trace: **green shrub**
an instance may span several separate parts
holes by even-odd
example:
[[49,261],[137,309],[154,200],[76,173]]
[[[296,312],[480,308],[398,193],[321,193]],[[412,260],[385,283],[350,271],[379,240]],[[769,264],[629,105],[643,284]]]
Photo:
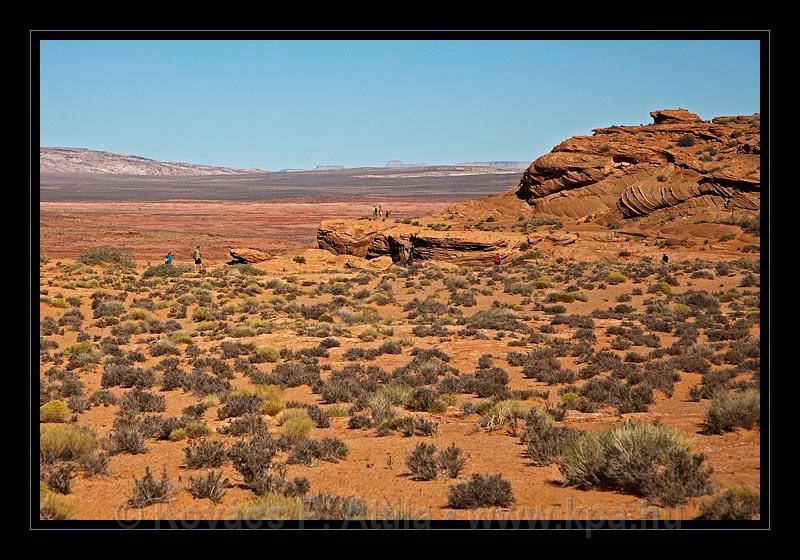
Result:
[[280,356],[279,352],[275,347],[264,345],[262,345],[257,347],[254,354],[255,360],[251,360],[257,363],[261,363],[265,362],[272,363],[277,362]]
[[617,271],[612,271],[607,277],[608,282],[613,285],[626,282],[628,278],[623,274]]
[[47,422],[62,423],[68,420],[72,412],[68,406],[62,401],[58,400],[54,400],[48,402],[40,407],[40,422]]
[[760,514],[760,496],[758,492],[752,489],[744,487],[734,487],[726,490],[713,499],[701,505],[699,519],[718,520],[750,520]]
[[278,433],[286,438],[291,442],[296,442],[304,439],[308,437],[315,426],[314,422],[310,417],[307,410],[300,408],[294,409],[285,409],[278,414],[278,419],[280,426]]
[[65,520],[74,517],[76,510],[75,505],[65,497],[58,494],[49,489],[45,483],[40,481],[40,518],[46,520]]
[[301,500],[295,497],[289,497],[275,493],[267,493],[247,503],[238,510],[238,518],[245,520],[289,520],[308,519],[305,509]]
[[674,430],[656,423],[652,424],[636,421],[627,421],[597,433],[588,433],[566,445],[559,467],[567,485],[588,488],[594,487],[622,491],[645,497],[655,503],[666,506],[676,505],[684,502],[690,496],[709,495],[712,490],[710,479],[711,468],[704,465],[705,456],[692,453],[688,443]]
[[682,147],[690,147],[694,145],[695,141],[694,137],[688,134],[684,134],[678,138],[677,143],[676,141],[677,146]]
[[760,425],[760,396],[757,390],[747,390],[742,392],[730,391],[721,391],[715,395],[707,412],[702,427],[702,433],[707,434],[719,434],[732,431],[739,427],[750,429]]

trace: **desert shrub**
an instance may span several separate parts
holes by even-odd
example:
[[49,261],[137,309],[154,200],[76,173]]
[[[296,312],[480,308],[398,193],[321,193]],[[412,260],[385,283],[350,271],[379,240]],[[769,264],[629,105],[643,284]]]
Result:
[[454,444],[451,445],[438,453],[437,460],[437,464],[441,473],[447,478],[457,478],[465,466],[468,458],[467,454]]
[[250,361],[256,363],[262,363],[266,362],[273,363],[278,361],[279,357],[279,353],[276,348],[269,346],[259,346],[255,348],[255,353],[250,357]]
[[87,477],[98,474],[107,474],[108,470],[110,456],[104,452],[97,452],[81,456],[77,460],[78,464]]
[[295,387],[306,384],[312,386],[316,386],[321,382],[319,366],[313,364],[309,364],[290,362],[288,363],[281,363],[276,366],[268,377],[268,383],[280,385],[282,387]]
[[258,413],[261,409],[262,405],[262,401],[258,396],[249,394],[238,395],[230,396],[223,406],[218,411],[218,418],[221,420],[233,417],[238,417],[247,414]]
[[75,505],[61,495],[50,490],[44,482],[40,481],[40,517],[45,520],[63,520],[72,518],[75,515],[76,509]]
[[629,385],[616,378],[597,378],[591,379],[582,387],[578,390],[578,394],[591,403],[597,405],[611,405],[616,406],[620,413],[639,412],[646,412],[653,401],[652,387],[648,385]]
[[414,410],[430,412],[434,410],[437,401],[438,393],[433,389],[423,386],[413,390],[410,406]]
[[41,424],[40,429],[40,456],[44,461],[65,460],[77,460],[92,453],[98,445],[93,433],[85,428],[81,428],[73,424]]
[[371,417],[365,414],[353,414],[348,421],[348,429],[367,429],[373,427],[374,423]]
[[434,445],[420,442],[406,458],[406,465],[415,479],[424,480],[432,480],[436,478],[438,473],[438,466],[435,454],[436,450]]
[[40,407],[40,422],[49,422],[60,423],[67,422],[72,412],[68,406],[62,401],[58,400],[54,400],[46,403]]
[[694,146],[695,142],[694,137],[688,134],[685,134],[680,136],[676,142],[676,145],[680,147],[689,147]]
[[102,301],[93,311],[93,318],[114,317],[119,317],[124,311],[125,307],[123,302],[115,300],[108,299]]
[[126,365],[107,363],[101,377],[101,385],[104,389],[116,386],[127,388],[133,387],[146,388],[151,388],[155,383],[155,375],[153,371]]
[[472,316],[465,319],[466,325],[475,329],[484,329],[525,333],[529,333],[533,331],[528,325],[521,321],[518,315],[513,311],[501,309],[491,309],[478,312]]
[[683,503],[687,497],[706,495],[712,492],[710,478],[711,468],[704,465],[705,455],[692,453],[688,444],[676,431],[656,423],[652,424],[635,421],[627,421],[597,433],[585,434],[568,444],[564,450],[559,467],[565,478],[565,484],[587,488],[594,487],[616,490],[642,496],[660,505],[669,506]]
[[508,387],[509,377],[507,372],[501,368],[497,367],[489,367],[478,369],[473,375],[463,376],[460,379],[460,388],[462,392],[475,393],[478,397],[483,398],[495,396],[501,398],[505,398],[508,394]]
[[[58,325],[67,327],[71,330],[78,331],[84,318],[84,316],[78,307],[71,307],[59,318]],[[88,333],[79,333],[79,339],[82,335],[88,337]]]
[[609,284],[616,285],[627,281],[627,277],[622,273],[617,271],[612,271],[614,272],[609,273],[607,277]]
[[90,265],[101,264],[105,263],[119,265],[126,267],[133,267],[134,265],[132,254],[130,250],[105,246],[101,247],[91,248],[82,250],[78,258],[79,262]]
[[316,405],[305,405],[303,406],[317,428],[326,428],[330,426],[330,417],[324,409]]
[[580,435],[581,431],[570,428],[554,425],[534,409],[527,416],[524,430],[521,436],[521,441],[526,447],[526,456],[530,458],[534,465],[546,465],[550,464],[560,457],[566,446]]
[[738,427],[752,429],[760,424],[760,396],[757,390],[749,390],[740,392],[724,390],[715,395],[707,412],[702,427],[702,432],[706,434],[720,434],[724,432],[734,431]]
[[315,424],[305,409],[286,409],[279,413],[278,418],[280,425],[278,433],[290,442],[295,443],[308,437],[315,426]]
[[733,487],[726,490],[713,499],[701,505],[699,519],[716,520],[750,520],[760,514],[760,497],[758,492],[746,487]]
[[216,503],[220,501],[231,484],[228,478],[223,479],[221,471],[216,471],[210,470],[205,473],[197,476],[189,478],[189,485],[187,489],[194,498],[201,499],[207,498]]
[[456,484],[449,487],[447,506],[456,509],[469,509],[481,507],[490,507],[494,506],[505,507],[509,506],[514,500],[513,492],[510,483],[502,478],[501,474],[489,475],[473,474],[469,481]]
[[341,440],[337,438],[323,438],[318,440],[307,439],[299,441],[296,445],[294,445],[287,461],[288,463],[313,464],[315,460],[321,460],[335,463],[344,458],[348,453],[348,449],[345,443]]
[[168,501],[169,497],[173,490],[173,487],[165,468],[162,474],[161,478],[157,479],[151,472],[149,467],[145,467],[145,473],[141,479],[134,479],[134,484],[131,495],[127,497],[126,504],[128,508],[141,508],[156,503],[162,503]]
[[157,394],[136,387],[125,393],[121,399],[119,404],[121,412],[136,414],[143,412],[163,412],[166,407],[166,403],[165,398]]
[[44,480],[48,488],[60,494],[69,494],[71,490],[71,484],[75,468],[72,463],[60,462],[43,466],[40,473],[41,478]]
[[343,520],[357,518],[365,516],[367,511],[365,502],[352,496],[345,497],[337,496],[325,493],[320,493],[313,495],[307,495],[300,498],[302,504],[312,512],[312,516],[320,519]]
[[133,454],[141,454],[147,451],[141,427],[134,417],[122,416],[118,416],[115,420],[106,445],[111,453],[119,453],[123,452]]
[[262,417],[258,414],[247,414],[233,420],[226,425],[217,428],[218,433],[228,435],[239,436],[256,434],[266,430],[267,427]]
[[223,465],[227,457],[225,447],[222,442],[210,440],[204,438],[192,442],[184,449],[186,466],[191,469],[210,467],[219,467]]
[[232,462],[234,467],[243,477],[245,485],[252,488],[257,484],[260,478],[267,474],[273,464],[273,461],[278,450],[278,442],[267,432],[260,432],[247,441],[241,441],[234,443],[228,451],[228,455]]
[[101,405],[105,407],[112,405],[117,404],[118,399],[112,392],[107,389],[100,389],[92,394],[89,400],[91,406]]

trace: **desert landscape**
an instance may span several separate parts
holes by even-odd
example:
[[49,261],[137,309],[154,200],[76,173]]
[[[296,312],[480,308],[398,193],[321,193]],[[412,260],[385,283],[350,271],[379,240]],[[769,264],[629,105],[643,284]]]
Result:
[[[760,477],[760,115],[701,118],[685,109],[653,110],[651,125],[607,127],[565,140],[524,168],[486,164],[269,172],[161,162],[98,152],[42,150],[40,197],[40,515],[42,519],[110,520],[171,519],[296,520],[433,519],[759,519]],[[196,271],[190,256],[199,244],[204,266]],[[175,254],[174,264],[162,264],[168,250]],[[374,204],[391,215],[374,217]]]

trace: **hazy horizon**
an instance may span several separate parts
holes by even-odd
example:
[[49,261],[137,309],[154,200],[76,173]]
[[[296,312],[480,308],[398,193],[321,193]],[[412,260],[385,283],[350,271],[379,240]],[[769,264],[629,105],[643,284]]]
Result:
[[40,146],[82,148],[139,156],[155,160],[271,170],[324,166],[379,167],[394,159],[406,163],[449,164],[478,161],[530,161],[570,136],[591,134],[591,129],[619,124],[634,125],[650,122],[649,111],[683,106],[705,118],[760,112],[759,49],[758,41],[42,41]]

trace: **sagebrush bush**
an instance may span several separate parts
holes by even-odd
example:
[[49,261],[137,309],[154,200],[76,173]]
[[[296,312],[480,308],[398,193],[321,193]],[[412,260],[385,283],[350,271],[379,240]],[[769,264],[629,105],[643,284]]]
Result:
[[469,481],[456,484],[449,487],[447,506],[456,509],[469,509],[481,507],[508,507],[515,500],[511,485],[499,473],[494,475],[473,474]]
[[156,503],[162,503],[167,501],[173,491],[173,485],[165,469],[160,479],[157,479],[151,472],[149,467],[145,467],[145,473],[141,479],[134,479],[134,484],[131,495],[127,497],[126,504],[128,508],[141,508]]
[[85,264],[93,265],[106,263],[120,265],[126,267],[133,267],[134,264],[131,250],[104,246],[100,247],[85,249],[79,254],[78,261]]
[[749,390],[740,392],[729,390],[724,390],[717,393],[713,398],[702,425],[702,433],[707,434],[720,434],[724,432],[734,431],[738,427],[750,429],[760,425],[760,396],[758,390]]
[[587,433],[569,443],[564,450],[559,466],[567,485],[587,488],[594,487],[612,489],[645,497],[655,503],[666,506],[676,505],[685,502],[688,497],[706,495],[713,491],[710,480],[711,468],[704,464],[705,455],[692,453],[688,443],[675,430],[656,423],[652,424],[638,421],[627,421],[597,433]]
[[414,478],[421,480],[432,480],[436,478],[438,473],[438,467],[435,454],[436,450],[434,445],[420,442],[406,458],[406,465]]
[[760,496],[758,492],[752,489],[744,487],[733,487],[726,490],[713,499],[702,504],[699,519],[718,520],[750,520],[760,514]]
[[453,443],[450,446],[440,451],[437,457],[437,464],[442,474],[447,478],[457,478],[460,473],[466,465],[468,458],[467,454]]
[[192,442],[184,449],[185,457],[185,463],[187,467],[193,469],[211,467],[215,468],[223,465],[227,458],[227,454],[223,442],[210,440],[204,438]]
[[555,461],[560,457],[567,445],[580,436],[581,431],[571,428],[553,425],[546,417],[533,409],[527,416],[524,430],[521,436],[521,442],[526,445],[526,454],[532,461],[534,465],[547,465]]
[[328,437],[317,440],[308,439],[299,441],[294,445],[287,461],[288,463],[293,464],[297,463],[311,465],[316,460],[321,460],[335,463],[344,458],[348,453],[348,449],[345,443],[341,439]]
[[207,498],[216,503],[220,501],[231,484],[229,478],[223,478],[222,471],[216,471],[210,470],[205,473],[197,476],[189,478],[189,485],[187,489],[194,498],[201,499]]

